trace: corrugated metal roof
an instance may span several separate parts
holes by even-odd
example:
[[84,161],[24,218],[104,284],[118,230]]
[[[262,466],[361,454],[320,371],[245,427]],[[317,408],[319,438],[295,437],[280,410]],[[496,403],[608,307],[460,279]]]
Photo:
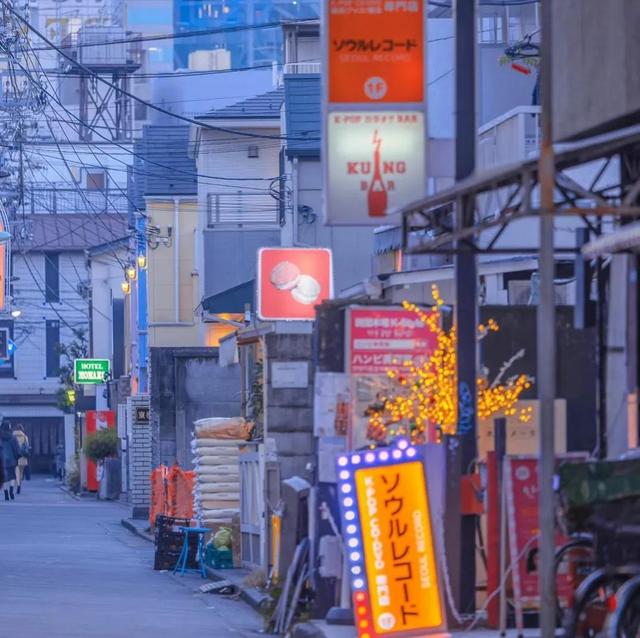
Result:
[[146,208],[144,196],[188,196],[197,194],[197,171],[195,160],[189,156],[189,125],[146,125],[143,129],[143,137],[134,142],[134,151],[133,166],[129,171],[128,193],[130,200],[130,213],[134,206],[141,210]]
[[24,221],[25,232],[24,237],[18,232],[14,244],[18,250],[61,251],[83,251],[93,246],[97,246],[106,242],[126,237],[128,233],[126,217],[115,213],[99,214],[40,214],[27,216]]
[[142,154],[146,159],[144,169],[145,186],[143,191],[145,196],[182,195],[197,195],[197,171],[195,160],[188,155],[189,143],[189,125],[171,126],[148,125],[144,127],[143,140],[144,147]]
[[320,104],[321,96],[320,75],[285,75],[284,84],[286,120],[286,133],[288,138],[286,152],[288,157],[320,157],[321,108]]
[[242,101],[220,109],[210,111],[198,117],[197,119],[266,119],[279,118],[282,105],[284,101],[284,88],[280,87],[274,90]]

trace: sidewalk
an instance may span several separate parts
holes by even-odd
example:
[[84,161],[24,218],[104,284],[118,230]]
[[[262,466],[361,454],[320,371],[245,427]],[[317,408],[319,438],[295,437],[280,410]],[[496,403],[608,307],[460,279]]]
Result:
[[[207,567],[207,572],[210,579],[214,581],[220,581],[225,580],[230,582],[239,592],[239,597],[256,611],[260,611],[270,602],[270,596],[254,587],[248,586],[246,581],[251,571],[244,569],[229,569],[219,570]],[[154,544],[154,537],[151,531],[147,520],[139,519],[126,518],[121,520],[122,526],[138,536]]]

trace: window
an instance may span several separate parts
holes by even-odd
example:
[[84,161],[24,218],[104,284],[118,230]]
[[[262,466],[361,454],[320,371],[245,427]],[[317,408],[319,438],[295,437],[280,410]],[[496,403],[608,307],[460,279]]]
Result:
[[258,158],[259,156],[259,147],[256,145],[250,145],[248,148],[248,158]]
[[279,209],[278,202],[270,194],[236,192],[238,193],[208,193],[208,227],[225,228],[254,228],[275,227],[279,225]]
[[45,253],[45,301],[51,303],[60,301],[60,289],[59,266],[59,253]]
[[498,44],[503,43],[504,39],[503,30],[503,18],[499,15],[493,15],[489,16],[482,16],[479,21],[479,44]]
[[60,322],[56,320],[46,320],[46,378],[58,377],[60,373],[60,354],[59,350],[60,336]]
[[85,179],[86,183],[86,190],[98,190],[103,191],[106,187],[106,175],[105,171],[87,170]]

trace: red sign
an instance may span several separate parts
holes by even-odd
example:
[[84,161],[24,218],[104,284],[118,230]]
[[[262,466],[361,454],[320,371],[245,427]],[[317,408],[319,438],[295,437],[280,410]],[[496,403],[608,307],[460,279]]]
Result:
[[424,101],[425,48],[424,15],[424,0],[327,0],[326,37],[328,57],[328,102],[341,103],[418,103]]
[[[517,563],[517,567],[513,572],[513,583],[517,614],[521,614],[523,608],[538,608],[540,603],[539,588],[539,572],[528,565],[530,552],[539,546],[535,538],[539,533],[539,519],[538,496],[539,492],[538,473],[538,459],[534,457],[506,457],[505,484],[507,493],[508,530],[511,560]],[[559,573],[557,580],[558,598],[562,605],[566,606],[574,591],[572,575]],[[583,460],[585,455],[558,455],[557,462],[572,460]],[[562,546],[568,539],[559,532],[556,537],[556,547]]]
[[258,316],[263,320],[315,320],[315,306],[333,297],[332,256],[330,249],[318,248],[261,248],[258,254]]
[[348,372],[361,375],[371,375],[386,374],[388,370],[402,368],[405,361],[412,360],[417,363],[426,358],[436,347],[436,336],[414,312],[397,308],[364,307],[348,309],[348,347],[347,358]]
[[[115,412],[106,410],[103,411],[89,410],[85,414],[85,431],[86,435],[92,434],[101,429],[113,429],[116,427],[115,418]],[[87,491],[98,491],[99,487],[96,464],[93,461],[87,460]]]

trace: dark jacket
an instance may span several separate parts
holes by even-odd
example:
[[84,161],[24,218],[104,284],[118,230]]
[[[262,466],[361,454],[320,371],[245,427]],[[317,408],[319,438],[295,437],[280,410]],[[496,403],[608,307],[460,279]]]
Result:
[[21,452],[19,444],[17,440],[11,431],[2,431],[0,434],[0,459],[3,465],[5,480],[11,480],[6,477],[13,477]]

